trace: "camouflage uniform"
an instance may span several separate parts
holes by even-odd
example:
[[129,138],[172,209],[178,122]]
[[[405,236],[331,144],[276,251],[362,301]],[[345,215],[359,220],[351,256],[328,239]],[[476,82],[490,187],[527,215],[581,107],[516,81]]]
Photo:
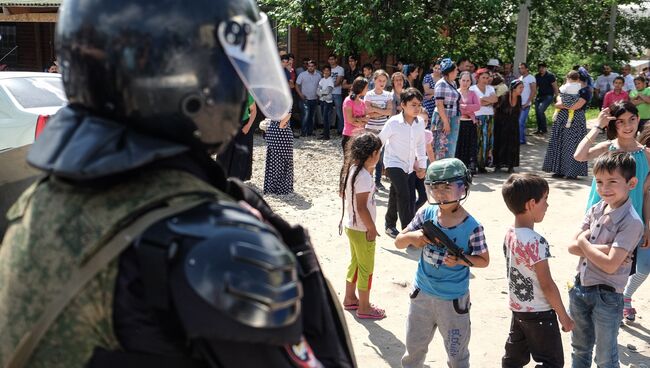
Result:
[[[9,357],[26,333],[30,331],[54,298],[61,293],[76,270],[122,228],[150,209],[169,203],[193,202],[202,197],[226,200],[227,196],[206,183],[187,173],[171,170],[146,171],[107,189],[85,189],[65,183],[53,177],[45,178],[28,189],[8,213],[10,224],[0,251],[0,366],[5,366]],[[112,326],[112,312],[117,260],[115,260],[77,295],[51,327],[32,356],[27,367],[82,367],[89,359],[95,347],[103,347],[109,350],[119,348]]]

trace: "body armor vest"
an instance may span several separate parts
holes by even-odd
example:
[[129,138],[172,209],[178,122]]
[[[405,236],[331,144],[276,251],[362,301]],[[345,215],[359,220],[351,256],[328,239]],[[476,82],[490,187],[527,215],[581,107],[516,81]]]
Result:
[[[0,367],[4,367],[18,346],[32,330],[49,305],[66,287],[77,270],[114,237],[116,233],[151,210],[165,206],[196,202],[200,200],[230,200],[228,196],[207,183],[185,172],[170,170],[144,171],[124,179],[120,183],[99,189],[71,185],[50,176],[32,185],[19,199],[7,214],[10,224],[0,250]],[[95,347],[102,347],[108,350],[120,349],[112,329],[112,309],[117,259],[114,259],[81,289],[49,328],[27,362],[27,367],[82,367],[89,359]]]

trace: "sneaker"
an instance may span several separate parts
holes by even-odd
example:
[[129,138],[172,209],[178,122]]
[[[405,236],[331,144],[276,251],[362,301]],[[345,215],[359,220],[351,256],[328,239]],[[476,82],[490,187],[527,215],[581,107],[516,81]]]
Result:
[[631,308],[624,308],[623,312],[623,316],[627,323],[628,322],[634,322],[635,320],[636,312],[635,308],[629,307]]
[[399,233],[399,231],[394,227],[389,227],[385,229],[385,233],[390,237],[394,239]]

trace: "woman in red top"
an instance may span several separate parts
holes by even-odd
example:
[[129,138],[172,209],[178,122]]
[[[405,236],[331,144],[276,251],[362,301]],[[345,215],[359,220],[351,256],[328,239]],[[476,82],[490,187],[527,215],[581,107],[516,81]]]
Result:
[[477,140],[476,118],[473,113],[480,109],[480,99],[470,88],[472,82],[470,73],[465,71],[460,74],[460,86],[458,90],[461,96],[460,107],[461,114],[460,119],[460,127],[458,141],[455,154],[455,157],[459,159],[471,170],[472,174],[476,174]]

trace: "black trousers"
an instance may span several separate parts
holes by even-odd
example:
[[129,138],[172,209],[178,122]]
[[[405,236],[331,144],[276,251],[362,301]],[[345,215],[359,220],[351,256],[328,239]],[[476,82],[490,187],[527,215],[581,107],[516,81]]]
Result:
[[411,202],[413,205],[413,214],[417,213],[421,206],[427,202],[426,190],[424,184],[424,179],[418,179],[416,172],[412,172],[409,176],[409,184],[410,188]]
[[558,321],[555,311],[552,310],[543,312],[512,312],[512,317],[509,335],[505,345],[505,354],[502,359],[502,368],[520,368],[529,363],[531,355],[537,363],[536,367],[552,368],[559,367],[563,367],[564,363],[563,350]]
[[406,227],[414,217],[414,204],[411,198],[411,188],[409,184],[409,175],[400,168],[390,167],[385,169],[391,183],[387,211],[385,218],[385,222],[386,228],[392,227],[396,227],[397,219],[398,213],[402,230]]

